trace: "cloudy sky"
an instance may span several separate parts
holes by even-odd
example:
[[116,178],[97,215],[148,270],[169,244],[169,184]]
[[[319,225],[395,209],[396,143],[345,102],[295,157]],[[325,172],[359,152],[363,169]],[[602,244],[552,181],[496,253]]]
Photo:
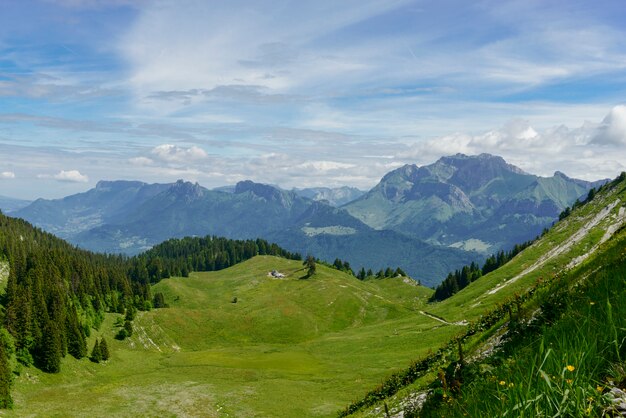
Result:
[[615,176],[626,167],[626,9],[622,0],[421,1],[413,0],[167,0],[1,0],[0,5],[0,195],[23,198],[58,197],[88,189],[101,179],[135,179],[151,182],[169,182],[181,178],[212,187],[247,179],[288,187],[353,185],[364,189],[373,186],[385,172],[407,163],[429,164],[445,154],[491,152],[532,173],[549,176],[556,170],[588,180]]

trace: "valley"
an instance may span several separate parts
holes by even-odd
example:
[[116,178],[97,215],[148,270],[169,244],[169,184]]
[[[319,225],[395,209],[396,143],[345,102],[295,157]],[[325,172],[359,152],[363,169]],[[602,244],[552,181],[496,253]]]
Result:
[[[33,415],[127,416],[145,413],[156,416],[170,413],[181,416],[334,416],[338,410],[362,393],[363,387],[374,385],[394,368],[400,368],[457,332],[460,326],[446,325],[418,313],[433,290],[405,283],[401,278],[360,282],[353,277],[322,266],[313,278],[306,279],[300,262],[268,256],[260,256],[220,272],[192,273],[190,277],[166,279],[154,286],[153,292],[163,292],[170,307],[140,313],[134,322],[135,333],[125,341],[114,340],[114,314],[109,314],[100,331],[91,336],[89,346],[97,335],[106,337],[112,349],[112,359],[104,365],[95,365],[87,360],[64,359],[62,374],[50,375],[31,369],[16,379],[15,389],[16,415]],[[285,273],[285,279],[269,278],[268,272],[275,269]],[[87,399],[101,399],[95,403],[83,402]]]
[[[310,416],[331,417],[385,379],[468,331],[475,323],[539,283],[549,283],[553,276],[579,265],[595,260],[616,233],[622,238],[626,190],[623,182],[615,182],[575,211],[508,263],[476,281],[452,297],[438,303],[427,303],[433,291],[402,277],[361,281],[350,275],[319,264],[313,277],[308,277],[301,261],[261,255],[220,271],[191,273],[189,277],[164,279],[152,286],[152,292],[163,294],[168,307],[139,312],[133,322],[135,333],[124,341],[115,340],[117,313],[107,313],[103,325],[88,338],[90,347],[97,338],[105,337],[111,346],[112,359],[100,365],[66,356],[60,374],[47,374],[33,368],[24,368],[14,383],[15,415],[125,416],[138,414],[188,416]],[[489,343],[489,335],[501,333],[502,321],[467,341],[467,350],[480,352],[483,340]],[[424,373],[398,395],[409,396],[436,377],[434,370]],[[402,401],[400,397],[391,397],[390,406]],[[373,415],[383,416],[380,403]],[[271,271],[278,271],[285,277],[273,277]],[[99,400],[93,403],[79,402],[86,398]],[[361,411],[355,416],[370,416]]]

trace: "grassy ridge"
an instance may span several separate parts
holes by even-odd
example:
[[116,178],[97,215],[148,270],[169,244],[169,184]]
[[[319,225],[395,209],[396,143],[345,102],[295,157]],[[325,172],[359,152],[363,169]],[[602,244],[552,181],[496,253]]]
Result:
[[[626,193],[622,183],[581,208],[501,269],[485,276],[451,298],[439,304],[425,306],[431,290],[406,284],[400,279],[370,280],[363,282],[338,271],[319,266],[316,275],[307,280],[299,262],[271,257],[257,257],[225,270],[165,280],[157,284],[153,290],[164,294],[171,307],[140,314],[135,321],[135,334],[124,342],[114,341],[116,315],[110,314],[99,332],[90,338],[105,336],[110,342],[113,359],[104,366],[65,358],[61,374],[49,375],[27,368],[17,379],[14,392],[16,416],[278,416],[332,416],[394,372],[404,369],[414,360],[422,357],[467,329],[421,314],[422,309],[448,321],[474,320],[533,285],[539,277],[551,279],[571,261],[594,250],[622,209]],[[573,243],[527,274],[520,274],[568,240]],[[580,269],[591,266],[610,241],[582,263]],[[467,342],[467,348],[476,348],[487,336],[477,335]],[[582,226],[594,225],[576,241],[570,239]],[[285,279],[269,278],[267,272],[275,269],[287,274]],[[431,372],[414,384],[426,385],[434,376]],[[617,202],[606,214],[593,225],[598,213]],[[570,359],[558,357],[558,365]]]
[[422,412],[423,416],[447,417],[462,416],[506,416],[525,417],[548,416],[602,416],[611,406],[607,394],[613,386],[626,387],[626,249],[626,230],[622,230],[618,236],[602,249],[602,254],[561,277],[537,298],[541,308],[540,317],[531,322],[524,321],[513,328],[516,335],[495,358],[489,359],[464,371],[467,383],[461,386],[461,393],[449,394],[448,400]]

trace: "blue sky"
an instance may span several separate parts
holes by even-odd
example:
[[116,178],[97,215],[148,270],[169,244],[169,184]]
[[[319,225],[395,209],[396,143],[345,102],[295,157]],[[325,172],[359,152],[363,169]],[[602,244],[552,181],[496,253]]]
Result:
[[167,182],[182,178],[212,187],[249,179],[289,187],[351,185],[366,189],[374,185],[385,172],[407,163],[428,164],[445,154],[493,152],[533,174],[550,175],[556,170],[585,179],[613,177],[626,168],[626,7],[622,1],[407,1],[403,0],[233,1],[64,0],[34,1],[5,0],[0,3],[0,194],[21,198],[58,197],[88,189],[101,179],[135,179],[151,182]]

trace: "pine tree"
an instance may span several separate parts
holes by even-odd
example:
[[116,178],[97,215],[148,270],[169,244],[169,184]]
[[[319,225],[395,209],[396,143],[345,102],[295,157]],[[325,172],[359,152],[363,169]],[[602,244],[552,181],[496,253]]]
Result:
[[154,308],[165,308],[168,306],[165,302],[164,296],[162,292],[158,292],[154,294],[153,305]]
[[98,339],[97,338],[95,342],[90,356],[90,360],[93,362],[98,363],[103,360],[103,357],[101,349],[101,345]]
[[105,361],[109,360],[110,356],[110,352],[108,348],[108,343],[107,345],[106,339],[102,338],[100,342],[100,349],[102,360]]
[[309,254],[303,263],[304,267],[308,269],[307,274],[308,277],[312,276],[316,271],[316,261],[314,257],[310,255]]
[[83,329],[78,322],[76,310],[74,307],[66,317],[67,339],[67,345],[68,343],[67,351],[73,356],[78,359],[85,357],[87,354],[87,346]]
[[11,387],[12,383],[12,375],[7,353],[4,344],[0,342],[0,408],[5,409],[13,407],[13,401],[10,392]]
[[38,347],[36,355],[40,369],[49,373],[58,373],[60,369],[61,358],[62,354],[60,337],[58,328],[53,321],[48,321],[43,330],[42,341],[42,345]]
[[132,336],[133,333],[133,329],[131,321],[127,320],[124,323],[124,327],[122,328],[126,331],[126,335],[129,337]]

